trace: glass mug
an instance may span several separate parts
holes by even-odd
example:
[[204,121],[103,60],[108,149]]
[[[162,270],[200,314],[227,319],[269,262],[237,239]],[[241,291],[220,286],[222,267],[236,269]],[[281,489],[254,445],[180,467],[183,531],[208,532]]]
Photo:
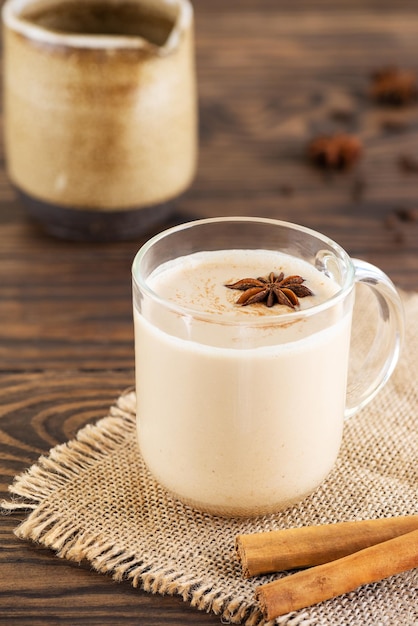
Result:
[[[403,334],[403,307],[392,281],[378,268],[351,257],[337,244],[322,234],[297,225],[269,219],[240,217],[197,220],[165,231],[152,238],[138,252],[133,263],[133,286],[138,434],[140,450],[147,467],[160,484],[184,503],[210,513],[225,516],[259,515],[277,511],[299,501],[319,486],[334,466],[340,448],[344,421],[368,403],[388,380],[398,360]],[[299,298],[299,306],[267,305],[263,302],[242,306],[235,302],[245,292],[224,286],[243,278],[267,278],[271,270],[277,282],[281,273],[301,276],[314,295]],[[355,283],[364,284],[375,297],[367,298],[367,307],[375,301],[377,310],[374,339],[353,379],[347,386]]]

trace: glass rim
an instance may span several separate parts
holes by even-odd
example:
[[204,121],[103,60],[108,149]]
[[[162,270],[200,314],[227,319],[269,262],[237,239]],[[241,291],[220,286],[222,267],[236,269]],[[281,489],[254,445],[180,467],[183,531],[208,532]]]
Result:
[[[333,307],[347,296],[354,286],[355,278],[355,269],[351,258],[344,248],[327,236],[312,229],[295,223],[271,218],[238,216],[225,217],[223,216],[192,220],[166,229],[153,236],[141,246],[135,255],[131,267],[132,279],[137,288],[155,302],[174,313],[219,325],[232,326],[253,326],[261,327],[274,324],[287,324],[302,318],[311,317]],[[240,320],[223,318],[222,313],[206,313],[198,309],[180,305],[167,299],[153,290],[139,271],[139,267],[146,254],[154,245],[173,234],[199,226],[221,223],[232,223],[234,222],[261,223],[279,226],[304,233],[321,241],[338,253],[339,257],[345,260],[347,272],[344,282],[338,291],[325,301],[302,310],[293,310],[276,316],[253,317]]]

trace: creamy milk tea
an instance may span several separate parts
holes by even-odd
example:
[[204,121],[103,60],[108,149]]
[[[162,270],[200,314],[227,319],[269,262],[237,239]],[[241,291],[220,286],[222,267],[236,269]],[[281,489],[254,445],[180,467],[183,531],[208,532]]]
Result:
[[[252,515],[277,510],[303,498],[321,483],[334,465],[341,443],[352,310],[338,299],[339,284],[307,262],[294,256],[270,250],[231,249],[197,252],[164,262],[153,270],[147,278],[148,287],[156,294],[156,300],[143,298],[140,312],[135,309],[136,373],[140,449],[147,466],[160,483],[187,504],[221,515]],[[279,304],[267,307],[265,301],[242,306],[236,302],[243,292],[224,286],[244,278],[268,277],[270,273],[301,276],[313,295],[301,297],[295,309]],[[323,306],[334,297],[335,306]],[[168,306],[159,306],[161,297]]]

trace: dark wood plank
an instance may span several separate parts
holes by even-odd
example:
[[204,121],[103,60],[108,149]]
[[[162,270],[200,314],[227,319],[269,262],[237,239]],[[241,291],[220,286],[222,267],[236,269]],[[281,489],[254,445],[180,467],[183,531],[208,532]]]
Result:
[[[399,156],[406,154],[418,158],[418,104],[399,109],[380,108],[367,97],[371,71],[389,63],[418,70],[418,18],[413,0],[344,0],[340,2],[300,0],[195,0],[196,46],[200,116],[200,153],[198,173],[192,187],[179,204],[171,222],[217,215],[259,215],[294,221],[318,229],[341,243],[349,253],[379,265],[400,287],[418,290],[418,223],[393,218],[397,207],[418,207],[418,174],[399,168]],[[14,194],[5,171],[5,156],[0,132],[0,491],[3,498],[13,478],[53,446],[72,438],[80,427],[103,416],[112,402],[134,379],[130,268],[135,252],[145,240],[91,245],[54,240],[29,220]],[[89,571],[86,565],[76,566],[56,558],[49,551],[18,541],[12,532],[20,516],[3,517],[0,532],[0,622],[20,624],[171,624],[220,624],[217,617],[196,612],[177,598],[152,596]],[[316,170],[306,159],[306,143],[317,134],[337,130],[354,133],[363,141],[363,158],[353,170],[332,175]]]
[[[129,583],[116,583],[110,578],[91,571],[88,564],[77,565],[57,558],[49,550],[17,540],[12,531],[26,514],[22,513],[1,518],[0,535],[1,550],[0,555],[0,622],[37,625],[49,623],[72,624],[140,624],[144,626],[155,626],[159,624],[219,624],[219,620],[193,610],[179,598],[153,596],[138,589],[133,589]],[[68,372],[3,375],[0,380],[0,499],[8,497],[7,488],[15,475],[25,470],[42,454],[47,454],[50,448],[71,438],[87,423],[95,421],[106,415],[109,407],[126,387],[133,383],[133,372],[96,372],[92,374],[68,371]]]

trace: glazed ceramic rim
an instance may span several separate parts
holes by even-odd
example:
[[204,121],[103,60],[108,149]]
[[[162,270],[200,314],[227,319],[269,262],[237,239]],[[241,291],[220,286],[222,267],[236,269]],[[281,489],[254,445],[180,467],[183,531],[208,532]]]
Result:
[[[193,17],[193,8],[189,0],[160,0],[162,5],[178,7],[179,13],[169,36],[164,44],[160,46],[151,43],[139,36],[113,35],[90,35],[61,33],[32,23],[23,16],[24,9],[30,5],[42,4],[37,0],[6,0],[2,10],[2,21],[10,29],[30,39],[41,43],[72,48],[85,48],[94,50],[113,49],[148,49],[161,55],[168,54],[178,47],[182,33],[190,27]],[[70,3],[74,0],[48,0],[50,5],[66,3]],[[142,0],[129,0],[133,3],[140,4]],[[114,0],[106,0],[108,4],[115,4]],[[93,0],[93,4],[99,0]]]

